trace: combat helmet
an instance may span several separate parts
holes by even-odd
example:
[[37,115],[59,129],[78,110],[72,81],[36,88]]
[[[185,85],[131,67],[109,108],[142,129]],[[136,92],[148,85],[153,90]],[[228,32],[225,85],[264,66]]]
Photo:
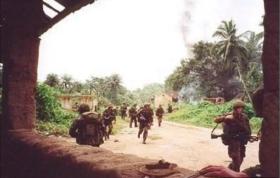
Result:
[[81,114],[85,112],[86,112],[90,111],[90,108],[88,104],[80,104],[79,109],[78,107],[78,112]]
[[241,100],[236,100],[233,104],[233,109],[240,108],[244,108],[245,107],[245,103]]

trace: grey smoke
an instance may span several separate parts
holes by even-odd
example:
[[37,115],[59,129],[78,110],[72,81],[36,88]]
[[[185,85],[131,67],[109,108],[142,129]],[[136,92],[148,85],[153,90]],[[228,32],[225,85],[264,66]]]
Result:
[[185,45],[185,46],[188,50],[190,45],[188,42],[188,33],[190,29],[192,17],[191,14],[191,10],[193,9],[194,5],[194,1],[192,0],[184,0],[185,7],[183,8],[185,9],[183,14],[182,15],[181,30],[183,38]]
[[198,83],[191,83],[188,85],[183,87],[179,92],[179,98],[181,101],[193,104],[197,104],[200,100],[201,102],[201,97],[197,89]]

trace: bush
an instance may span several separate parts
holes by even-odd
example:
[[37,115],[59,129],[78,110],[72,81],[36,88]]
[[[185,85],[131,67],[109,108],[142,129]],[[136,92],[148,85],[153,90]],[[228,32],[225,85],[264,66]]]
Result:
[[[174,121],[176,122],[193,124],[198,126],[209,127],[214,127],[216,124],[213,119],[218,116],[232,111],[232,102],[227,102],[223,104],[219,105],[217,105],[207,102],[203,102],[196,105],[188,104],[184,104],[180,105],[179,110],[176,111],[168,115],[168,120]],[[244,111],[248,116],[250,118],[250,124],[253,131],[255,132],[259,130],[261,121],[260,118],[256,118],[255,115],[254,111],[251,104],[246,103],[245,111]]]
[[73,119],[74,114],[67,111],[63,109],[57,99],[57,97],[59,94],[59,92],[45,84],[39,84],[37,85],[36,96],[36,115],[38,120],[44,121],[48,121],[52,122],[65,124],[69,120]]
[[70,112],[63,109],[57,99],[59,92],[53,88],[45,84],[39,84],[37,85],[36,96],[36,111],[37,123],[36,127],[38,131],[50,134],[54,134],[57,135],[57,134],[64,135],[68,134],[68,129],[70,126],[74,117],[77,115],[71,112]]

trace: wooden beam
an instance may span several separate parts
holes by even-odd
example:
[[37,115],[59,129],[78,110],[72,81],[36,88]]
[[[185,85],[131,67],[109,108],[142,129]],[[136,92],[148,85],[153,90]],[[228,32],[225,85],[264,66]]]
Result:
[[47,31],[50,28],[61,20],[65,17],[71,13],[76,11],[85,6],[94,2],[96,0],[80,0],[82,1],[78,1],[80,2],[73,5],[70,7],[64,7],[66,8],[62,11],[49,22],[42,26],[43,27],[39,29],[38,34],[40,35]]
[[60,12],[60,11],[56,9],[47,3],[43,1],[43,4],[52,10],[59,14]]

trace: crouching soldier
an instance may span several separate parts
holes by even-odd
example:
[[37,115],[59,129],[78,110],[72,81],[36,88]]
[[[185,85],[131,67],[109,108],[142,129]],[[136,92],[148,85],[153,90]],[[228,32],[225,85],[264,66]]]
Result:
[[78,109],[79,114],[79,118],[75,119],[70,128],[69,132],[70,136],[76,138],[76,142],[79,144],[84,145],[91,145],[97,147],[104,143],[103,139],[102,128],[101,118],[99,114],[95,112],[89,112],[90,110],[89,106],[86,104],[81,104]]
[[160,128],[162,120],[164,112],[165,112],[161,105],[160,104],[156,111],[156,115],[158,120],[158,125]]
[[129,126],[131,129],[132,127],[133,122],[134,122],[134,126],[137,127],[137,111],[136,106],[138,105],[134,104],[129,110],[128,112],[129,112],[130,121]]
[[153,114],[154,114],[152,109],[151,109],[149,104],[145,104],[144,107],[145,108],[140,109],[139,113],[137,115],[140,126],[139,127],[138,137],[139,139],[141,135],[143,132],[143,144],[146,144],[146,140],[148,136],[148,131],[150,128],[153,122]]
[[239,172],[240,168],[241,165],[245,156],[246,147],[245,146],[247,143],[250,137],[251,133],[249,122],[247,115],[243,113],[243,111],[245,107],[245,103],[241,101],[236,101],[233,105],[233,112],[219,117],[215,118],[215,122],[218,123],[222,123],[223,125],[223,129],[224,135],[222,138],[223,143],[228,146],[228,152],[229,156],[232,160],[232,161],[229,166],[229,168],[235,171]]

